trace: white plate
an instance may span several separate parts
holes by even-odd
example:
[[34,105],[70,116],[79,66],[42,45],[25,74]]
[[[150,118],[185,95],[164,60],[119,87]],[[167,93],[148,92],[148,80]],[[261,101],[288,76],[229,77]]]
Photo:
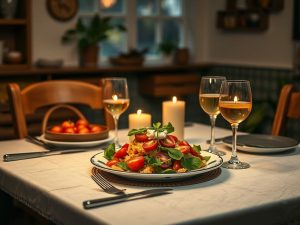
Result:
[[104,157],[104,152],[101,152],[95,155],[91,158],[91,163],[98,168],[103,171],[117,175],[125,178],[130,179],[145,181],[160,181],[165,182],[184,179],[210,171],[218,168],[222,165],[223,161],[223,159],[219,156],[210,153],[202,150],[201,155],[206,156],[211,156],[210,161],[209,159],[208,163],[213,162],[207,166],[199,169],[183,173],[165,174],[146,174],[131,172],[114,170],[104,164],[108,161]]
[[54,141],[45,139],[44,135],[41,135],[39,138],[47,143],[56,144],[54,145],[65,147],[91,147],[103,144],[107,142],[109,142],[113,140],[114,136],[110,135],[109,136],[108,138],[101,140],[94,141],[82,142],[66,142]]
[[[299,146],[299,142],[291,138],[282,136],[265,135],[261,134],[252,134],[250,135],[238,135],[237,138],[237,149],[241,151],[252,153],[274,153],[286,151],[295,148]],[[230,147],[232,147],[232,136],[228,136],[223,139],[224,144]]]

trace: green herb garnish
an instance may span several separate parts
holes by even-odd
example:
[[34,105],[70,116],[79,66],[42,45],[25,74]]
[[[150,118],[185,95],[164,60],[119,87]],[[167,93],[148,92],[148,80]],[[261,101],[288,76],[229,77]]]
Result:
[[105,149],[104,153],[104,157],[108,160],[111,160],[113,157],[115,153],[115,145],[116,144],[112,143]]
[[202,163],[201,159],[197,157],[191,156],[187,156],[189,157],[183,157],[181,161],[181,165],[186,169],[190,171],[190,170],[194,170],[200,168],[200,167]]
[[179,150],[175,148],[170,148],[159,146],[159,149],[163,151],[166,151],[171,158],[176,160],[180,160],[183,156],[183,153]]
[[157,134],[161,132],[171,133],[174,132],[174,128],[170,122],[166,125],[162,126],[163,125],[159,122],[155,123],[153,123],[152,127],[136,129],[133,129],[128,132],[128,136],[131,136],[137,134],[145,134],[147,131],[147,129],[152,130],[154,130]]

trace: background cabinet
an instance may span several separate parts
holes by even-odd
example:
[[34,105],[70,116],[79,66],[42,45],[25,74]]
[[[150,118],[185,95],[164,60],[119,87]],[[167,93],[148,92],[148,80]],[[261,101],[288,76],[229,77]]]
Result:
[[0,69],[19,69],[31,65],[31,0],[22,0],[17,2],[17,8],[16,13],[14,18],[10,19],[0,18],[0,41],[3,41],[4,45],[4,50],[5,50],[4,54],[10,51],[17,51],[21,53],[21,61],[16,63],[8,62],[3,56],[3,64],[0,65]]

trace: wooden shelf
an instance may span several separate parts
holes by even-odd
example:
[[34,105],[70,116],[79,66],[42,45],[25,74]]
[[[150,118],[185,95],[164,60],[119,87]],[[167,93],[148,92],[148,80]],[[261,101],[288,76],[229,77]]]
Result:
[[26,25],[27,23],[28,22],[24,19],[0,19],[0,23],[1,27],[3,25],[9,25],[7,26],[12,25]]
[[267,30],[269,25],[269,15],[263,11],[261,10],[237,10],[233,11],[219,11],[217,15],[217,28],[227,31],[238,32],[259,32]]

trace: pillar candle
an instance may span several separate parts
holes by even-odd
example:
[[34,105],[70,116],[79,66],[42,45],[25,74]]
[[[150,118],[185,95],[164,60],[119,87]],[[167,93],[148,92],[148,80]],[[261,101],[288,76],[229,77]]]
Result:
[[169,122],[172,124],[175,130],[173,134],[179,138],[177,139],[183,140],[184,138],[184,132],[185,112],[185,102],[183,101],[177,101],[177,99],[174,95],[172,101],[164,101],[163,104],[163,124],[165,125]]
[[136,111],[138,112],[134,114],[129,114],[129,130],[134,129],[136,129],[144,127],[150,127],[151,125],[151,116],[150,114],[142,113],[142,109],[141,111],[140,109]]

